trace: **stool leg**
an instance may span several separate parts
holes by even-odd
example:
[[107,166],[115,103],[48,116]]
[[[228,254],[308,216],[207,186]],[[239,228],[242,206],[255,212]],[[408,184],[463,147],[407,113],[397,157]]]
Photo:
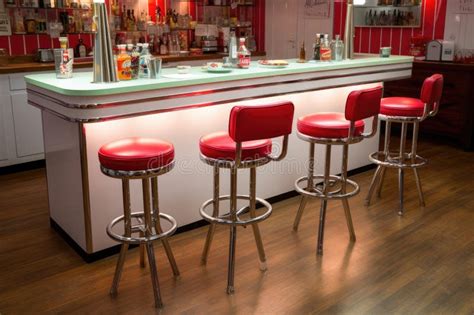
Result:
[[[383,181],[385,176],[386,168],[380,165],[378,165],[373,177],[370,185],[368,193],[365,200],[365,205],[368,206],[371,204],[372,196],[377,186],[377,195],[380,197]],[[384,144],[384,150],[385,158],[389,157],[389,152],[391,132],[391,122],[387,120],[386,124]]]
[[[219,188],[220,184],[219,177],[219,173],[220,171],[218,166],[214,166],[214,172],[213,207],[213,217],[217,217],[219,214]],[[201,264],[206,265],[208,257],[211,245],[215,231],[216,225],[215,223],[210,223],[207,235],[201,258]]]
[[[343,198],[342,201],[345,213],[346,221],[347,224],[350,237],[350,240],[354,242],[356,239],[350,209],[349,204],[347,198]],[[346,143],[343,147],[342,167],[341,174],[343,180],[341,188],[341,193],[344,194],[346,193],[347,168],[348,160],[348,151],[349,147]]]
[[[384,144],[384,153],[386,157],[386,159],[388,158],[390,154],[391,126],[391,121],[386,121],[386,126]],[[380,176],[380,180],[378,184],[377,193],[377,197],[380,198],[383,184],[385,177],[386,170],[387,168],[383,166],[382,165],[382,170]]]
[[158,276],[153,246],[153,242],[150,242],[146,244],[148,259],[150,267],[150,271],[151,275],[153,288],[155,303],[155,307],[160,308],[163,306],[161,298]]
[[366,206],[370,206],[371,201],[374,190],[375,190],[376,184],[382,171],[382,166],[378,165],[376,170],[372,179],[371,184],[370,184],[368,193],[365,200],[365,204]]
[[[147,242],[146,245],[148,260],[149,264],[152,283],[155,300],[155,307],[161,307],[162,303],[159,286],[158,277],[154,253],[153,246],[152,242]],[[143,199],[143,203],[145,223],[145,236],[151,236],[153,233],[152,229],[153,227],[153,219],[152,221],[150,202],[151,204],[150,191],[150,180],[151,179],[147,178],[142,179]]]
[[[417,146],[419,127],[419,122],[415,122],[414,124],[413,131],[412,148],[411,157],[413,164],[416,160],[417,152]],[[425,203],[421,183],[418,172],[417,168],[413,168],[414,173],[417,187],[419,196],[419,201],[421,206],[425,208]]]
[[[163,232],[161,227],[159,213],[160,213],[159,208],[158,185],[158,181],[157,176],[151,179],[152,194],[153,216],[154,223],[157,234],[161,234]],[[167,256],[170,264],[172,268],[174,276],[179,276],[180,274],[179,270],[177,265],[171,248],[169,242],[167,238],[164,238],[161,240]]]
[[[254,223],[252,226],[255,239],[259,255],[260,263],[260,270],[264,271],[267,270],[266,257],[262,240],[261,235],[259,228],[258,223]],[[250,170],[250,203],[249,207],[250,217],[252,218],[256,218],[256,167],[251,167]]]
[[[228,273],[228,277],[227,294],[231,294],[234,293],[234,280],[235,262],[236,240],[236,225],[231,225],[230,229],[229,248]],[[230,218],[235,221],[238,219],[236,214],[237,210],[237,168],[233,167],[230,171],[231,171],[231,192],[230,201],[231,205],[230,210]]]
[[[129,179],[122,179],[122,194],[123,200],[124,222],[124,231],[125,236],[130,237],[131,235],[131,215],[130,194]],[[126,255],[129,245],[128,243],[122,243],[121,249],[116,267],[113,281],[110,293],[113,297],[117,295],[118,288],[120,280]]]
[[[310,143],[309,163],[308,176],[308,180],[307,191],[313,191],[314,189],[314,184],[313,180],[314,172],[315,149],[315,145],[314,143]],[[301,198],[300,205],[296,216],[294,221],[293,228],[294,231],[297,231],[300,223],[301,219],[303,213],[309,197],[305,195],[302,195]]]
[[[145,244],[141,243],[140,242],[139,249],[139,258],[140,266],[141,268],[145,268]],[[144,233],[141,231],[140,230],[139,235],[140,237],[144,237]]]
[[[404,170],[403,168],[399,168],[399,208],[398,215],[402,216],[404,213],[404,192],[403,194],[404,188]],[[405,156],[405,148],[407,131],[407,127],[406,123],[402,123],[401,136],[400,144],[399,161],[401,164],[404,162]]]
[[[321,203],[320,214],[318,237],[317,254],[322,256],[323,250],[324,230],[326,213],[327,203],[327,199],[322,199]],[[329,183],[330,169],[331,149],[331,145],[326,145],[325,167],[324,176],[323,191],[323,195],[326,195],[328,192]]]

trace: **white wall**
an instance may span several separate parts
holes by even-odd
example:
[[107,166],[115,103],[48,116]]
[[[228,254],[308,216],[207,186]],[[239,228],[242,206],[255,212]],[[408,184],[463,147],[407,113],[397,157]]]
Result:
[[472,32],[474,31],[474,2],[471,2],[459,0],[447,0],[447,6],[445,30],[445,40],[455,41],[457,50],[462,49],[469,49],[474,50],[474,37]]
[[297,58],[300,46],[304,40],[306,44],[306,52],[307,58],[311,58],[312,54],[312,46],[314,39],[316,33],[328,33],[332,37],[334,1],[331,1],[330,18],[322,19],[318,19],[305,17],[304,6],[306,0],[266,0],[266,7],[265,46],[268,58]]

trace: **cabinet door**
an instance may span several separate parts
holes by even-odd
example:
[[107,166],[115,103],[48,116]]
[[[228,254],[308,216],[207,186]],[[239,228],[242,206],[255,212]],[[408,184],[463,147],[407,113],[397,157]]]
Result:
[[[11,114],[7,112],[6,106],[10,105],[8,104],[4,104],[2,100],[2,103],[0,103],[0,114],[1,112],[0,119],[0,161],[3,160],[8,160],[7,139],[6,121],[9,117],[11,120]],[[8,95],[1,95],[0,93],[0,99],[5,99],[5,98],[9,101]]]
[[35,154],[43,153],[44,150],[43,145],[43,138],[42,125],[41,112],[39,109],[35,108],[27,103],[27,95],[26,91],[18,91],[11,94],[13,114],[15,135],[17,156],[22,157]]

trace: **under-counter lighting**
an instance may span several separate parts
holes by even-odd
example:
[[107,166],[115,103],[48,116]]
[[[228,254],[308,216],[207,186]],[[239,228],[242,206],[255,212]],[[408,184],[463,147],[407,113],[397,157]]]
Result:
[[364,0],[355,0],[353,1],[354,5],[363,5],[367,2]]

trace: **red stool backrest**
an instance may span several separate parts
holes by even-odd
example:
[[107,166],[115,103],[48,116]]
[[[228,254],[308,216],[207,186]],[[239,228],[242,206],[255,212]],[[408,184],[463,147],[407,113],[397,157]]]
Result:
[[442,93],[443,87],[444,77],[440,74],[435,74],[425,79],[421,91],[420,99],[427,104],[429,111],[437,110],[439,105]]
[[274,138],[290,134],[292,130],[292,126],[294,111],[294,105],[290,102],[279,102],[274,104],[255,106],[234,106],[230,114],[229,125],[229,134],[232,139],[237,142],[241,142]]
[[377,87],[373,88],[367,89],[362,90],[352,91],[349,95],[346,102],[345,114],[345,118],[350,121],[355,121],[364,119],[378,115],[380,111],[380,104],[383,92],[382,87]]

